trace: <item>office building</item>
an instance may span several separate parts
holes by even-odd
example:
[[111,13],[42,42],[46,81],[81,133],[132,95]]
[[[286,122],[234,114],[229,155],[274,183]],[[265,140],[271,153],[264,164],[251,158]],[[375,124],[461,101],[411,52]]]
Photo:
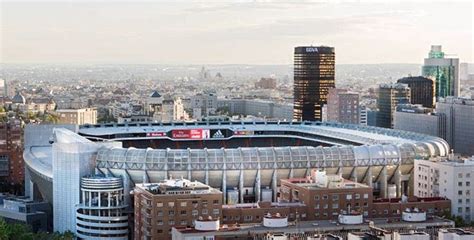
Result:
[[6,120],[5,122],[0,122],[0,179],[6,182],[17,184],[22,184],[24,180],[24,171],[23,148],[23,133],[22,124],[20,120],[11,118]]
[[129,233],[128,229],[129,224],[126,209],[127,205],[125,204],[122,178],[94,175],[81,178],[80,204],[77,205],[76,222],[76,236],[81,239],[102,239],[127,240]]
[[398,83],[407,84],[410,89],[411,94],[410,101],[411,104],[420,104],[424,107],[429,108],[434,108],[436,99],[435,94],[435,82],[433,79],[420,76],[412,77],[408,77],[402,78],[397,81]]
[[326,175],[326,171],[312,170],[310,178],[292,179],[282,179],[280,190],[280,201],[287,202],[298,202],[306,204],[307,208],[305,212],[308,220],[315,220],[332,219],[338,216],[341,211],[349,211],[354,210],[358,211],[365,216],[369,216],[369,204],[373,199],[373,193],[372,188],[364,184],[354,182],[346,180],[338,175]]
[[294,53],[294,108],[293,119],[301,121],[322,121],[322,106],[327,103],[328,90],[335,87],[335,51],[333,47],[329,47],[321,46],[317,47],[311,46],[301,46],[295,48]]
[[135,203],[134,209],[135,213],[135,239],[171,239],[171,229],[174,225],[183,227],[192,226],[196,223],[196,220],[207,221],[209,219],[213,222],[222,217],[222,192],[209,186],[199,182],[194,182],[184,179],[168,179],[158,183],[142,184],[136,184],[134,191]]
[[224,99],[218,100],[218,107],[228,110],[229,114],[233,115],[252,116],[268,119],[280,120],[284,120],[288,121],[292,119],[293,111],[293,105],[288,103],[282,103],[273,101],[253,99],[247,99],[238,98],[234,99]]
[[446,118],[444,114],[438,113],[433,112],[433,108],[426,108],[419,104],[402,104],[398,105],[394,116],[394,129],[420,133],[444,138],[446,130]]
[[187,115],[185,111],[184,112],[184,107],[181,98],[165,98],[162,102],[162,103],[158,111],[155,111],[153,115],[153,120],[159,122],[163,122],[182,121],[187,120]]
[[83,108],[81,109],[61,109],[56,111],[58,115],[59,119],[58,123],[63,124],[74,124],[78,125],[91,124],[97,124],[97,109],[93,108]]
[[393,128],[393,124],[394,114],[396,110],[397,105],[410,103],[411,94],[408,85],[399,83],[395,83],[391,84],[380,84],[379,89],[378,102],[377,102],[379,110],[377,114],[377,121],[376,119],[377,126],[387,128]]
[[414,172],[414,193],[419,196],[424,197],[445,197],[451,200],[451,214],[453,215],[462,217],[465,221],[470,222],[473,220],[474,208],[474,202],[473,198],[474,190],[474,159],[464,159],[466,160],[448,161],[441,161],[419,160],[415,161]]
[[207,117],[215,114],[217,107],[218,102],[217,99],[217,95],[213,93],[200,93],[193,96],[191,96],[190,101],[191,102],[190,107],[192,111],[192,115],[193,119],[199,120],[205,117]]
[[274,78],[261,78],[260,80],[255,83],[255,88],[268,89],[276,89],[277,85],[277,80]]
[[369,109],[365,106],[361,105],[359,107],[359,125],[366,126],[368,126],[368,113]]
[[360,124],[360,116],[359,95],[358,93],[347,91],[349,90],[343,89],[331,88],[328,93],[327,104],[327,121],[333,121],[342,123],[355,124]]
[[460,92],[459,65],[459,58],[450,58],[446,57],[441,45],[432,45],[429,54],[428,58],[424,58],[424,64],[422,67],[422,76],[435,79],[436,90],[435,94],[437,98],[445,97],[450,96],[459,96]]
[[42,231],[51,231],[52,225],[50,221],[51,213],[52,213],[50,203],[43,201],[34,201],[27,197],[11,196],[0,194],[0,219],[4,219],[8,223],[20,223],[30,225],[33,231],[33,232]]
[[448,97],[439,100],[436,107],[437,114],[444,114],[446,119],[446,127],[445,140],[448,142],[455,153],[461,154],[469,156],[474,155],[474,143],[473,139],[474,133],[474,99],[462,98]]

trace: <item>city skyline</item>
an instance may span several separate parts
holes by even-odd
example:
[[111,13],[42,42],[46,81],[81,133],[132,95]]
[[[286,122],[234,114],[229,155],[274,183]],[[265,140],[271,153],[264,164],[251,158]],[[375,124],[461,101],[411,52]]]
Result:
[[473,62],[472,27],[472,3],[459,1],[454,3],[427,3],[422,1],[390,3],[371,2],[355,3],[343,3],[307,2],[291,4],[282,2],[202,2],[188,1],[131,4],[127,2],[94,2],[80,3],[76,1],[67,2],[20,2],[2,1],[1,63],[121,63],[140,64],[144,63],[175,64],[292,64],[292,48],[299,45],[323,45],[334,46],[339,54],[336,63],[343,64],[385,63],[422,63],[421,56],[425,57],[430,45],[440,44],[445,46],[447,54],[455,54],[464,62]]

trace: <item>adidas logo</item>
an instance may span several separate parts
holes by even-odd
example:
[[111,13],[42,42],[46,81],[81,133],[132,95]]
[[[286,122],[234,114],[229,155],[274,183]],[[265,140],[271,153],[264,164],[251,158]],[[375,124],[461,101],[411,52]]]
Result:
[[219,130],[213,134],[212,138],[223,138],[226,137],[222,134],[221,130]]

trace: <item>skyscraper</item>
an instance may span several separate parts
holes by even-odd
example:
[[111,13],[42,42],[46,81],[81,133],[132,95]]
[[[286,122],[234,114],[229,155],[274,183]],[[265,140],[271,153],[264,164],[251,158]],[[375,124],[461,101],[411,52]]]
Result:
[[394,121],[393,121],[396,108],[398,104],[405,104],[410,103],[410,89],[407,84],[395,83],[393,84],[381,84],[379,88],[378,106],[379,110],[377,117],[377,126],[382,127],[388,128],[392,128]]
[[435,82],[433,79],[420,76],[413,77],[408,77],[402,78],[397,81],[399,83],[407,84],[411,91],[411,104],[420,104],[427,108],[433,108],[435,104]]
[[294,55],[294,107],[293,118],[297,120],[322,121],[322,106],[327,103],[328,90],[335,87],[335,51],[333,47],[329,47],[321,46],[317,47],[311,46],[301,46],[295,48]]
[[460,91],[459,68],[459,58],[445,58],[445,54],[442,50],[441,45],[433,45],[429,53],[429,57],[424,59],[424,64],[422,68],[422,76],[429,77],[435,79],[436,83],[436,97],[459,96]]

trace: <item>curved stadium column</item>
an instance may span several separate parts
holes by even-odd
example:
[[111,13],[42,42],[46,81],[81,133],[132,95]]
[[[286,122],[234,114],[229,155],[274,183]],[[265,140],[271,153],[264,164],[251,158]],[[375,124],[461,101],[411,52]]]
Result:
[[124,200],[124,190],[121,178],[113,177],[91,176],[81,178],[81,203],[77,206],[76,219],[76,234],[79,239],[103,239],[124,240],[128,239],[128,217],[125,211],[127,206]]

